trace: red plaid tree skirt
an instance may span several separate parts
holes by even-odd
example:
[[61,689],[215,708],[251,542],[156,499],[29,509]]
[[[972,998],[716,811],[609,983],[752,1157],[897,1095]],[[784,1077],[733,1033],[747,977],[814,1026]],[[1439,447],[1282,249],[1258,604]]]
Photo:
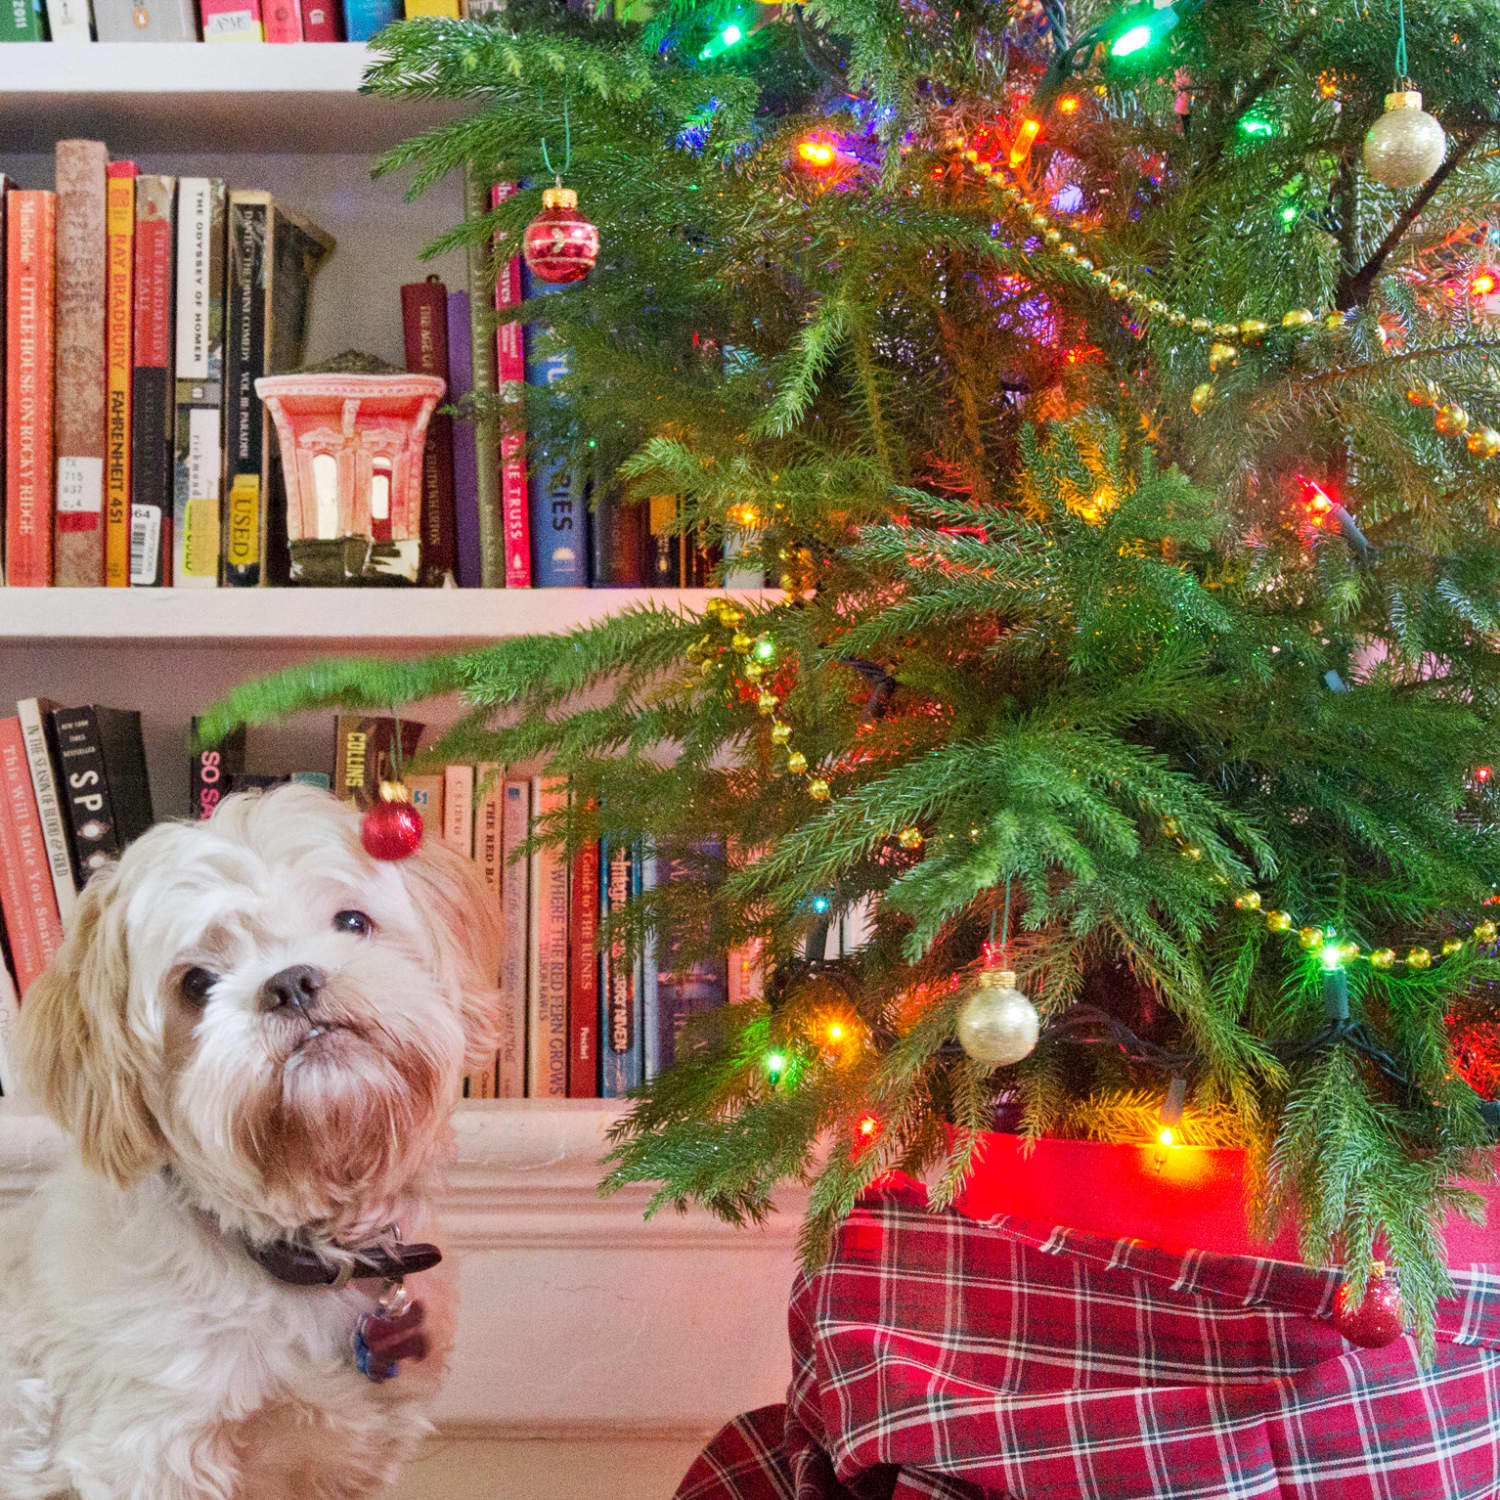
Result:
[[793,1372],[787,1405],[750,1412],[721,1431],[685,1477],[675,1500],[994,1500],[1006,1496],[1060,1500],[1489,1500],[1500,1495],[1500,1263],[1453,1270],[1459,1297],[1441,1305],[1436,1360],[1424,1368],[1410,1337],[1375,1352],[1353,1349],[1329,1325],[1339,1274],[1288,1262],[1199,1252],[1180,1253],[1000,1216],[980,1224],[953,1211],[929,1213],[920,1184],[890,1178],[846,1221],[826,1267],[793,1288],[790,1314]]

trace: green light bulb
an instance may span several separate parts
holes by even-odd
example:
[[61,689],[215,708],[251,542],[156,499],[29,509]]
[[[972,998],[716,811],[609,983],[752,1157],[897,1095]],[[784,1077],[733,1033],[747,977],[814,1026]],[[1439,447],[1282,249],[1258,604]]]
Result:
[[1118,58],[1130,56],[1151,45],[1154,38],[1153,29],[1149,24],[1141,23],[1130,27],[1115,40],[1110,49],[1111,56]]
[[723,29],[719,39],[722,46],[726,48],[734,45],[742,40],[743,34],[740,27],[736,24],[732,23]]
[[1342,959],[1340,948],[1336,945],[1329,945],[1322,948],[1322,962],[1325,969],[1332,970],[1341,967]]
[[766,1060],[766,1065],[768,1072],[774,1075],[779,1075],[785,1071],[787,1061],[782,1053],[771,1053]]
[[753,653],[756,658],[763,662],[771,660],[775,654],[775,644],[769,637],[758,640]]

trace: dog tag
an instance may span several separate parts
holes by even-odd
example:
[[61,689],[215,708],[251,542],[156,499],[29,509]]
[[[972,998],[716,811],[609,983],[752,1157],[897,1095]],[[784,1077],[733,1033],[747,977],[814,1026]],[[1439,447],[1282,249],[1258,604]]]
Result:
[[361,1316],[355,1333],[355,1363],[360,1372],[375,1383],[381,1383],[399,1374],[399,1362],[404,1359],[421,1360],[430,1352],[427,1337],[422,1327],[424,1312],[422,1303],[411,1298],[400,1281],[386,1283],[376,1309]]

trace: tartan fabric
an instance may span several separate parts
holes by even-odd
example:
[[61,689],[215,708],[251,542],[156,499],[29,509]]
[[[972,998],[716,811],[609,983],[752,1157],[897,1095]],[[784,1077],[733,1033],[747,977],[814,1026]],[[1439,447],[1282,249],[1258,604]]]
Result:
[[886,1179],[845,1222],[825,1267],[794,1285],[790,1313],[793,1374],[786,1407],[761,1408],[724,1428],[685,1478],[675,1500],[1257,1500],[1496,1500],[1500,1495],[1500,1247],[1495,1264],[1452,1269],[1457,1295],[1440,1309],[1436,1359],[1424,1367],[1410,1337],[1381,1350],[1354,1350],[1329,1324],[1339,1274],[1293,1263],[1159,1248],[1001,1217],[978,1223],[954,1211],[928,1212],[923,1188],[908,1179]]

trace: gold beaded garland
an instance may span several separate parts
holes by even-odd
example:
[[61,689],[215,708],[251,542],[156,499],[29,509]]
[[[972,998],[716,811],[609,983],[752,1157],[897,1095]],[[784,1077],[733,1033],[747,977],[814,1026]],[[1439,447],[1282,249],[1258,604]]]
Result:
[[1321,928],[1313,927],[1305,927],[1299,930],[1299,944],[1305,950],[1310,950],[1321,945],[1323,941],[1323,932]]
[[1495,941],[1497,934],[1497,925],[1494,921],[1485,920],[1476,924],[1474,930],[1474,936],[1477,941],[1487,944]]
[[1409,967],[1420,970],[1429,969],[1433,960],[1430,952],[1424,948],[1414,947],[1407,952],[1406,961]]
[[1279,933],[1286,932],[1291,928],[1292,920],[1288,913],[1278,910],[1272,910],[1266,914],[1266,925],[1269,931]]
[[773,743],[779,746],[785,746],[791,738],[792,728],[788,723],[780,721],[773,721],[770,737]]
[[1380,948],[1373,951],[1370,956],[1372,966],[1382,971],[1391,969],[1396,961],[1396,954],[1392,948]]
[[822,778],[816,778],[808,783],[808,792],[815,800],[822,801],[828,800],[830,795],[830,788],[828,782]]
[[804,754],[800,751],[792,751],[789,755],[787,761],[787,770],[793,774],[803,774],[807,771],[808,763]]
[[923,844],[923,834],[915,827],[908,827],[901,830],[898,836],[898,840],[902,847],[911,850],[918,848]]

